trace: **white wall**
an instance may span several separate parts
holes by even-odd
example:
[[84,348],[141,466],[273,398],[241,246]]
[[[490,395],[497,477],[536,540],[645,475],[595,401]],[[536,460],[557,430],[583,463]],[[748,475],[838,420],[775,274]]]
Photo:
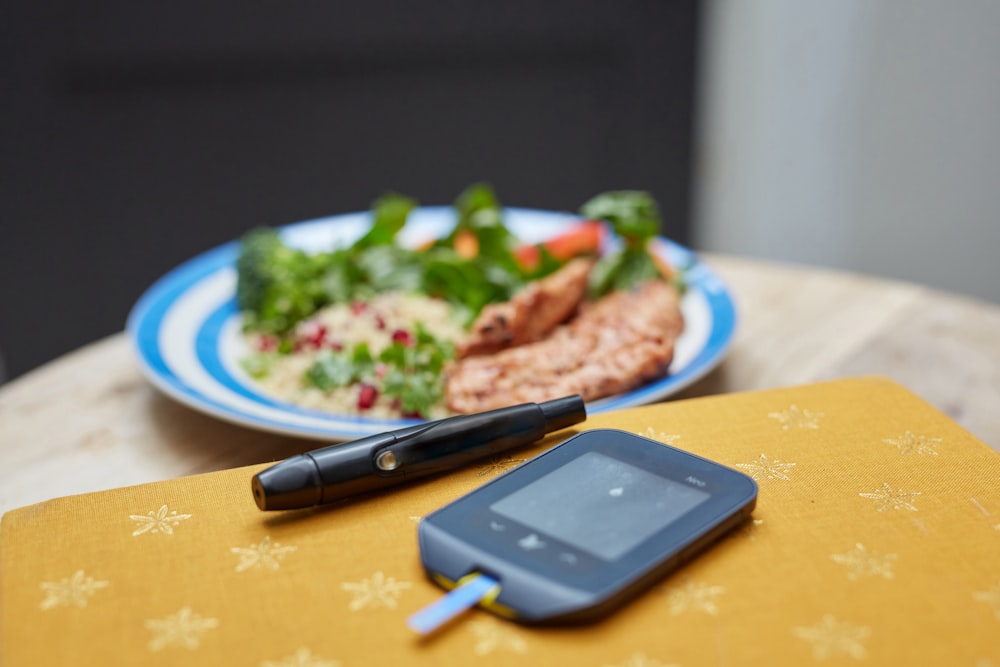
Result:
[[920,282],[1000,302],[1000,0],[755,0],[709,0],[706,10],[694,244],[698,249],[833,266]]

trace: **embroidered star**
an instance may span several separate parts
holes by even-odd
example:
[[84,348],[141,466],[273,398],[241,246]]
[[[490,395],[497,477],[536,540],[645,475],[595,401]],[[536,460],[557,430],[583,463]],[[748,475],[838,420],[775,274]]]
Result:
[[701,583],[697,583],[686,580],[683,585],[672,588],[668,591],[668,609],[672,615],[678,615],[688,610],[701,611],[710,615],[715,615],[719,611],[715,600],[727,591],[724,586],[711,586]]
[[489,460],[485,465],[481,466],[477,474],[479,477],[500,475],[517,466],[526,460],[522,458],[516,458],[509,456],[497,456]]
[[781,428],[786,431],[796,428],[805,428],[815,430],[819,428],[819,421],[824,413],[814,412],[806,409],[800,408],[793,403],[788,409],[778,412],[774,412],[768,413],[768,417],[777,420],[781,423]]
[[847,656],[857,659],[864,659],[867,654],[864,643],[871,633],[869,628],[862,626],[854,626],[837,621],[831,614],[823,615],[821,622],[815,626],[795,628],[794,633],[797,637],[806,641],[812,645],[813,659],[820,660],[843,656]]
[[208,630],[218,627],[219,623],[218,619],[203,617],[193,612],[190,607],[184,607],[179,611],[162,619],[150,619],[145,621],[145,627],[154,635],[148,644],[149,651],[158,651],[168,647],[183,648],[193,650],[199,647],[203,636]]
[[130,515],[130,519],[139,523],[138,527],[131,535],[136,536],[146,533],[163,533],[169,535],[173,535],[173,527],[177,526],[180,522],[191,518],[191,514],[179,514],[175,511],[169,511],[168,507],[165,503],[156,511],[151,511],[144,515]]
[[494,622],[476,621],[469,624],[469,628],[476,636],[474,651],[477,655],[485,655],[499,651],[508,651],[520,654],[527,652],[527,643],[513,631]]
[[394,578],[386,576],[379,570],[373,576],[356,583],[346,582],[341,585],[342,589],[350,592],[353,597],[348,607],[353,611],[368,608],[386,607],[390,609],[395,609],[404,589],[409,588],[411,584],[407,582],[397,582]]
[[653,658],[648,657],[642,651],[637,651],[630,656],[627,660],[619,665],[607,666],[605,667],[678,667],[675,665],[667,665]]
[[764,524],[764,519],[753,519],[750,521],[745,522],[739,532],[741,534],[751,541],[756,541],[755,533],[759,527]]
[[655,431],[651,426],[642,434],[649,438],[670,445],[675,445],[682,436],[675,434],[668,434],[661,431],[659,432]]
[[[991,519],[991,514],[977,499],[973,497],[969,499],[971,503],[975,505],[987,520],[990,521]],[[991,527],[995,530],[1000,531],[1000,523],[994,525]]]
[[46,610],[61,606],[75,606],[81,608],[86,607],[90,598],[99,590],[108,586],[109,582],[95,579],[86,575],[83,570],[77,570],[73,575],[55,582],[42,582],[39,587],[45,592],[46,597],[40,604],[41,610]]
[[976,601],[985,603],[993,608],[996,618],[1000,621],[1000,581],[988,590],[979,592],[975,592],[971,595]]
[[339,661],[331,661],[325,660],[313,655],[309,649],[305,647],[301,647],[293,655],[278,661],[265,661],[261,663],[260,667],[340,667]]
[[762,478],[772,479],[789,480],[787,472],[797,464],[788,462],[781,462],[777,460],[770,461],[766,455],[762,453],[757,461],[751,463],[737,464],[735,466],[745,470],[753,479],[758,480]]
[[938,456],[938,452],[931,446],[942,441],[940,438],[929,438],[925,436],[918,436],[907,430],[903,435],[898,438],[885,438],[883,442],[894,445],[899,449],[901,455],[908,455],[914,453],[920,455],[927,455]]
[[859,496],[873,500],[876,504],[877,511],[882,512],[888,509],[898,510],[903,509],[910,511],[918,511],[918,508],[910,502],[922,494],[919,492],[905,492],[901,489],[896,491],[887,483],[883,483],[882,487],[870,493],[859,493]]
[[287,554],[296,550],[295,546],[283,546],[278,543],[272,543],[270,536],[265,536],[261,542],[246,548],[231,547],[231,552],[240,556],[240,562],[236,565],[235,572],[242,572],[252,568],[276,570],[280,568],[280,560]]
[[897,558],[897,554],[889,554],[881,555],[867,550],[863,544],[857,543],[853,549],[843,554],[830,555],[832,560],[847,568],[847,575],[850,580],[857,580],[867,576],[880,576],[886,579],[892,579],[894,575],[893,564]]

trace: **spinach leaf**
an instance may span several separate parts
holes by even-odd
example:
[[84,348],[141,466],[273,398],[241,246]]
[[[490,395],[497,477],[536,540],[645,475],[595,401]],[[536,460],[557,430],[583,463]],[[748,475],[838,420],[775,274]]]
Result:
[[627,190],[602,193],[584,204],[579,212],[587,218],[606,221],[622,242],[622,247],[606,254],[600,259],[591,274],[588,287],[591,297],[600,297],[612,291],[628,289],[646,280],[659,277],[659,270],[647,247],[650,240],[655,237],[661,226],[662,222],[655,199],[648,192]]
[[623,239],[626,245],[631,247],[644,246],[646,242],[660,231],[662,222],[656,201],[648,192],[631,190],[605,192],[596,196],[584,204],[579,211],[587,218],[607,221],[617,235]]
[[377,199],[372,205],[372,213],[373,223],[367,233],[355,242],[352,247],[357,250],[378,246],[393,244],[396,236],[405,224],[410,212],[418,205],[416,200],[397,193],[390,192]]

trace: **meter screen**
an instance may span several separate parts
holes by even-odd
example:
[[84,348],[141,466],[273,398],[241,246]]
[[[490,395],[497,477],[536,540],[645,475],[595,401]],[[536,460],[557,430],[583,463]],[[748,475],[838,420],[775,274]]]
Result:
[[710,498],[709,493],[652,473],[620,460],[594,451],[589,451],[490,505],[492,512],[521,523],[533,530],[540,531],[607,561],[615,560]]

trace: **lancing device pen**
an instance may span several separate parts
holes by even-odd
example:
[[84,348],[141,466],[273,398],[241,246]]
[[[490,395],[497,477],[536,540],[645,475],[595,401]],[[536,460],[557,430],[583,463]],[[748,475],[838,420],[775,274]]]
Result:
[[535,442],[547,434],[586,420],[584,401],[578,394],[540,403],[528,403],[475,414],[454,416],[323,448],[291,457],[255,475],[252,481],[254,499],[261,510],[282,510],[308,507],[382,489],[423,476],[456,468],[477,459]]

